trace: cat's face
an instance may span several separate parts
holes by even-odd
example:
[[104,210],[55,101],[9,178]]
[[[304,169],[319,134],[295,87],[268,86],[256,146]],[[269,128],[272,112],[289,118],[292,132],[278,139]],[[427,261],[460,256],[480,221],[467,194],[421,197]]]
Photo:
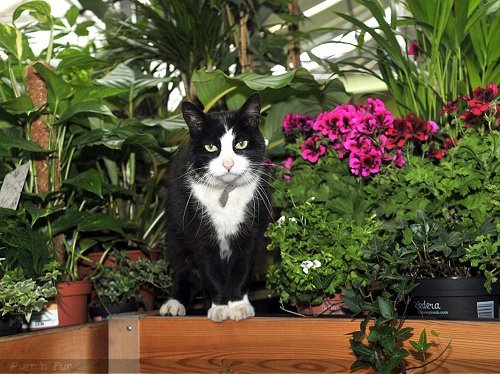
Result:
[[240,109],[232,112],[204,113],[191,104],[185,102],[182,107],[183,115],[190,130],[190,144],[192,167],[198,181],[216,187],[221,187],[233,183],[237,185],[247,184],[255,178],[262,168],[265,149],[264,139],[259,129],[260,97],[254,93]]

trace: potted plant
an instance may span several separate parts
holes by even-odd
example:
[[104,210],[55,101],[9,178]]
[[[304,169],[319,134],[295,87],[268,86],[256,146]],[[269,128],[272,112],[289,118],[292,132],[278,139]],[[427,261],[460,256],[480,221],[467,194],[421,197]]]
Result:
[[268,249],[279,253],[279,261],[268,268],[268,286],[279,294],[281,303],[295,305],[300,313],[319,315],[324,314],[343,314],[340,298],[340,289],[354,282],[363,282],[363,251],[377,231],[377,225],[370,221],[361,226],[351,220],[337,217],[328,209],[312,200],[282,211],[282,216],[274,223],[270,225],[267,235],[271,240]]
[[45,274],[37,279],[27,277],[21,267],[12,268],[8,271],[2,260],[2,274],[0,278],[0,336],[10,335],[20,331],[21,323],[29,323],[33,314],[42,310],[48,299],[56,294],[55,282],[58,275],[57,263],[49,265],[45,269]]
[[90,278],[93,282],[96,293],[95,301],[94,305],[90,307],[90,314],[95,320],[105,318],[111,314],[136,311],[139,305],[145,303],[141,292],[152,289],[167,290],[170,286],[171,279],[168,264],[163,260],[153,261],[145,258],[141,258],[136,261],[131,260],[127,255],[125,251],[115,251],[111,254],[115,260],[113,264],[98,267]]

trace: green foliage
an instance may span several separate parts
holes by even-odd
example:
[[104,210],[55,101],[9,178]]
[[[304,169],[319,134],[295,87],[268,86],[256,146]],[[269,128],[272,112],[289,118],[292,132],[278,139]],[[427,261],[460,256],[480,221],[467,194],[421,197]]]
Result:
[[418,209],[426,211],[429,216],[451,230],[466,231],[472,228],[479,228],[488,218],[500,216],[500,177],[497,171],[500,161],[500,133],[496,131],[486,133],[475,129],[469,129],[459,141],[439,163],[409,155],[407,165],[400,169],[391,169],[374,177],[373,183],[366,185],[365,190],[371,199],[379,198],[379,204],[376,213],[383,220],[405,220],[412,219]]
[[298,112],[306,114],[317,114],[327,107],[331,107],[346,101],[349,99],[342,83],[336,79],[318,83],[307,70],[301,68],[281,75],[269,75],[250,72],[231,77],[218,70],[207,72],[203,70],[196,71],[193,76],[193,84],[196,88],[200,100],[207,110],[211,109],[217,102],[222,101],[228,108],[233,110],[239,108],[250,94],[256,91],[260,93],[262,100],[262,108],[261,125],[264,135],[270,142],[268,147],[271,151],[279,145],[283,145],[284,141],[281,123],[286,114],[290,112]]
[[[377,62],[377,68],[368,68],[355,62],[356,57],[350,57],[340,62],[351,66],[357,71],[365,72],[381,79],[387,84],[389,91],[398,103],[401,113],[413,112],[422,118],[437,120],[439,111],[448,100],[454,100],[459,94],[470,93],[477,87],[500,81],[500,70],[498,44],[500,40],[497,32],[500,20],[497,15],[498,5],[496,1],[482,0],[444,0],[434,1],[406,0],[402,3],[411,15],[398,18],[396,6],[390,6],[391,14],[387,20],[384,11],[386,5],[380,1],[356,0],[359,4],[367,9],[377,22],[376,27],[371,27],[347,14],[336,14],[354,25],[351,31],[362,30],[363,35],[369,34],[376,44],[376,48],[366,45],[364,36],[358,37],[358,49],[367,57]],[[415,47],[417,57],[407,54],[411,44]],[[404,40],[404,45],[400,46],[400,40]]]
[[[3,53],[0,71],[0,178],[24,161],[31,160],[31,167],[18,208],[25,221],[20,223],[37,234],[26,235],[26,239],[35,237],[45,238],[52,253],[57,248],[52,239],[57,236],[66,251],[66,277],[74,280],[77,276],[77,263],[88,250],[105,250],[130,244],[147,247],[156,245],[161,238],[163,223],[162,201],[160,181],[163,175],[158,166],[167,163],[170,155],[158,142],[165,129],[155,122],[146,124],[133,117],[138,94],[163,80],[136,73],[124,65],[111,69],[106,62],[93,57],[92,46],[78,47],[57,44],[57,40],[71,32],[83,35],[90,24],[83,22],[77,25],[75,8],[71,8],[63,19],[52,18],[49,5],[42,1],[36,1],[21,5],[15,13],[15,17],[27,10],[35,21],[20,30],[14,26],[2,25],[0,36],[0,49]],[[46,83],[48,90],[47,106],[35,108],[27,93],[28,86],[25,71],[31,65]],[[36,30],[52,30],[49,45],[37,57],[32,53],[26,36]],[[31,126],[36,118],[42,118],[49,128],[49,150],[43,149],[31,140]],[[35,160],[47,160],[49,179],[49,193],[40,193],[35,168]],[[51,62],[53,56],[60,60],[56,70],[40,60]]]
[[96,300],[97,305],[106,307],[115,304],[140,301],[138,293],[141,288],[152,288],[165,290],[169,288],[171,284],[170,270],[168,264],[163,260],[154,261],[144,258],[140,258],[136,263],[126,257],[126,251],[114,251],[110,254],[116,259],[116,263],[111,266],[106,266],[100,265],[92,275],[91,278],[98,296]]
[[491,286],[499,281],[498,277],[500,270],[500,239],[498,235],[500,228],[498,222],[496,230],[497,232],[496,238],[489,234],[476,236],[476,243],[468,246],[465,255],[461,259],[462,262],[468,263],[482,272],[486,278],[485,288],[491,293]]
[[3,275],[0,279],[0,317],[7,317],[12,320],[26,321],[29,322],[33,313],[41,311],[48,298],[55,295],[57,291],[54,285],[60,273],[56,268],[57,264],[52,263],[47,265],[45,268],[46,273],[37,279],[26,277],[22,268],[20,267],[5,271]]
[[279,294],[282,302],[294,304],[305,302],[315,305],[320,304],[325,296],[340,292],[340,288],[355,282],[363,282],[362,273],[366,270],[363,260],[363,248],[369,244],[372,237],[377,230],[377,226],[372,221],[361,226],[347,219],[337,218],[321,204],[310,201],[282,212],[283,216],[275,223],[270,225],[267,235],[271,240],[268,249],[280,253],[281,262],[271,265],[268,271],[268,287],[275,289]]
[[8,209],[0,208],[0,257],[3,261],[2,265],[5,270],[18,268],[22,268],[28,278],[37,278],[43,274],[44,266],[50,262],[51,256],[49,249],[49,240],[48,236],[30,227],[22,214]]

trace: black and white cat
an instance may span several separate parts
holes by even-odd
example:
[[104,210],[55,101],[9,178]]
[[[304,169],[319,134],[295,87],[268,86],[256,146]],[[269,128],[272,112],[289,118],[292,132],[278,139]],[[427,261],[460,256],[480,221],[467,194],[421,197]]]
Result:
[[269,217],[270,203],[270,193],[265,176],[264,156],[265,152],[265,140],[259,129],[260,106],[260,95],[252,94],[238,111],[204,113],[190,103],[183,103],[182,112],[189,129],[190,137],[188,142],[172,160],[166,213],[170,261],[174,274],[172,296],[160,309],[160,315],[186,315],[186,308],[192,297],[194,278],[199,277],[209,299],[208,318],[216,322],[231,319],[236,321],[255,316],[254,310],[247,297],[248,286],[258,247],[262,244]]

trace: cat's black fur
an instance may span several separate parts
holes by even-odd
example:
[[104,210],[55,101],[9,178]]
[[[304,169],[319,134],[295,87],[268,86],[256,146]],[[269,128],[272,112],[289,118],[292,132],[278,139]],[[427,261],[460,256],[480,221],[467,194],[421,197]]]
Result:
[[[166,216],[169,245],[169,259],[174,275],[171,296],[187,307],[192,300],[194,279],[199,278],[212,304],[222,305],[232,301],[241,300],[247,291],[258,247],[262,245],[265,231],[268,224],[270,204],[270,193],[265,176],[264,156],[265,152],[265,141],[259,129],[260,97],[254,93],[238,111],[217,112],[205,114],[190,103],[183,103],[183,115],[189,128],[190,136],[188,143],[182,147],[172,161],[169,179]],[[252,198],[245,208],[245,221],[239,225],[237,233],[229,239],[230,254],[228,258],[222,258],[214,226],[206,210],[194,196],[189,182],[192,177],[202,181],[205,172],[204,168],[217,154],[206,152],[205,144],[219,145],[219,139],[228,129],[232,129],[236,136],[235,143],[241,140],[249,140],[249,146],[243,150],[234,150],[238,154],[243,155],[250,160],[257,180],[257,187]],[[238,193],[237,189],[230,194]]]

